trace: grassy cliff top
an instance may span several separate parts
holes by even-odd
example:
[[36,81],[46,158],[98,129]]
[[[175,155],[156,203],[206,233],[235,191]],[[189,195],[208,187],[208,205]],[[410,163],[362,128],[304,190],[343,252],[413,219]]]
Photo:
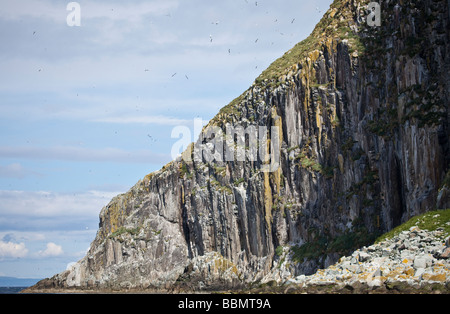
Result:
[[443,228],[443,238],[449,237],[450,233],[450,209],[431,211],[424,214],[416,216],[407,221],[381,236],[376,240],[377,243],[385,240],[390,239],[399,234],[403,231],[408,231],[411,227],[416,226],[423,230],[433,231],[439,228]]
[[310,53],[317,49],[319,49],[328,41],[335,39],[347,39],[354,50],[360,50],[364,47],[360,45],[358,36],[352,31],[351,27],[355,25],[356,11],[358,5],[361,9],[369,1],[361,0],[335,0],[311,33],[306,39],[298,43],[281,57],[272,63],[255,81],[257,84],[265,80],[273,81],[278,79],[289,72],[291,68],[297,65],[307,58]]
[[[364,52],[364,47],[357,33],[358,29],[356,21],[358,12],[364,9],[369,0],[335,0],[311,33],[307,38],[297,44],[274,62],[256,78],[254,83],[250,89],[256,86],[262,90],[276,87],[286,81],[287,77],[296,75],[302,68],[306,68],[318,59],[320,52],[327,48],[331,50],[332,46],[338,41],[347,40],[350,54],[356,52],[360,55]],[[210,124],[215,125],[220,121],[227,120],[227,116],[238,113],[240,104],[244,100],[248,90],[223,107],[220,111],[211,121]]]

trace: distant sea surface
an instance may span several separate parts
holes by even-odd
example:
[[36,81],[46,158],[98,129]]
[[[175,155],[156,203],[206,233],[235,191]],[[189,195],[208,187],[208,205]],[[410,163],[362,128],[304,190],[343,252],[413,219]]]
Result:
[[40,279],[22,278],[8,277],[0,276],[0,294],[16,294],[28,287],[32,286],[37,283]]
[[0,287],[0,294],[16,294],[23,290],[24,289],[28,287]]

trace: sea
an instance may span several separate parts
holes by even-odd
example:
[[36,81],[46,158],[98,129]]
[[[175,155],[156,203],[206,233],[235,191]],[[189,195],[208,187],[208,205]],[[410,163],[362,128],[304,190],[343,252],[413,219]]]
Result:
[[0,294],[16,294],[25,289],[37,283],[40,279],[22,278],[10,277],[0,276]]
[[0,294],[4,295],[5,294],[17,294],[21,291],[27,288],[27,287],[23,286],[25,287],[0,287]]

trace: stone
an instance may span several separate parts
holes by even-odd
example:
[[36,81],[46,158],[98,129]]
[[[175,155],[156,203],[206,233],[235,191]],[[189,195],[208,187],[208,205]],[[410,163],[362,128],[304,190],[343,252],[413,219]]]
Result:
[[403,244],[403,249],[409,249],[411,248],[411,244],[409,240],[405,239],[402,244]]
[[432,262],[432,258],[427,254],[428,255],[424,255],[416,256],[414,259],[413,265],[415,269],[424,268],[431,266]]
[[442,273],[440,274],[436,274],[432,272],[424,272],[421,277],[422,277],[423,280],[430,281],[445,282],[446,280],[446,275]]
[[381,282],[380,278],[376,278],[368,282],[368,286],[372,289],[374,289],[378,288],[382,286],[382,280]]
[[298,282],[302,283],[303,282],[306,280],[306,276],[303,274],[295,278],[295,281]]
[[416,277],[421,280],[422,278],[422,276],[425,272],[425,268],[421,268],[417,269],[414,275],[414,277]]
[[449,259],[450,257],[450,247],[446,247],[442,252],[442,253],[439,254],[439,258],[445,259]]
[[377,268],[372,274],[372,277],[380,277],[382,274],[381,268]]
[[368,261],[371,257],[371,255],[365,252],[359,252],[358,257],[358,261],[360,262],[364,262]]

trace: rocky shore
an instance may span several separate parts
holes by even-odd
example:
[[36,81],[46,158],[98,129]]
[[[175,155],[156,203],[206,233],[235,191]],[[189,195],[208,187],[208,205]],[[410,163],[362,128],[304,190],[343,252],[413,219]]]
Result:
[[[357,294],[366,293],[450,293],[450,237],[441,227],[433,231],[423,230],[416,226],[412,226],[408,231],[403,231],[389,239],[355,251],[349,256],[342,257],[337,263],[308,276],[302,275],[287,280],[283,283],[273,281],[256,288],[237,291],[221,291],[231,293],[309,293],[313,294],[324,293],[353,293]],[[98,291],[89,291],[93,293],[167,293],[192,292],[199,289],[191,289],[199,282],[188,277],[190,284],[171,291],[134,290],[118,291],[110,290]],[[52,293],[90,293],[85,290],[50,290],[46,289],[39,292]],[[35,293],[39,291],[23,291]],[[215,293],[221,293],[219,288]]]
[[445,293],[450,293],[450,239],[441,227],[433,231],[422,230],[414,226],[407,231],[403,231],[391,239],[354,251],[352,255],[343,257],[335,264],[325,269],[320,269],[314,274],[309,276],[301,275],[286,281],[284,285],[286,292],[322,292],[326,293],[379,292],[428,293],[432,292]]

